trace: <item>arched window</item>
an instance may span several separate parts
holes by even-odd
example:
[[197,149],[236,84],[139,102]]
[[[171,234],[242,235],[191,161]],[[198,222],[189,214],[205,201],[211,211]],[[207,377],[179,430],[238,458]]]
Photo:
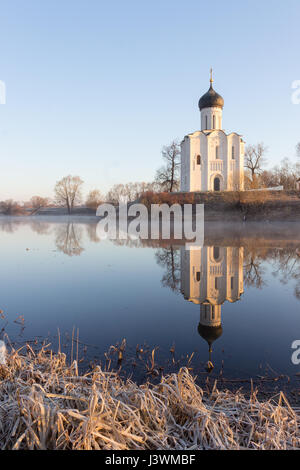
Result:
[[217,145],[216,148],[216,159],[219,159],[219,145]]
[[218,247],[214,247],[213,250],[213,254],[215,261],[218,261],[220,257],[220,248]]
[[222,190],[219,188],[221,187],[220,178],[218,177],[217,176],[214,180],[214,191],[218,191]]
[[201,276],[200,272],[197,272],[196,275],[196,281],[199,282],[200,282]]
[[197,165],[201,165],[201,156],[199,155],[197,155]]
[[205,307],[205,317],[207,320],[210,312],[210,306],[208,305],[203,306]]
[[232,159],[235,159],[235,148],[236,147],[232,146]]
[[214,114],[213,116],[213,129],[217,128],[216,127],[216,118]]

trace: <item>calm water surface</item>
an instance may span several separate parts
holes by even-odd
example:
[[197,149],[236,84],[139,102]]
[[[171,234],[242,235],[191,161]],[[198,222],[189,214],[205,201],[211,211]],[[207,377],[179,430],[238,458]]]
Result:
[[[79,331],[79,357],[85,365],[95,360],[105,363],[105,351],[113,366],[117,367],[118,345],[126,338],[126,344],[121,365],[123,370],[141,378],[146,377],[147,365],[150,369],[151,352],[155,347],[155,369],[173,370],[188,363],[200,375],[205,376],[208,359],[215,365],[212,375],[233,378],[245,378],[269,375],[288,374],[294,381],[300,367],[291,363],[291,343],[300,337],[300,237],[269,236],[265,239],[249,236],[239,241],[222,229],[210,238],[206,236],[204,247],[191,251],[185,251],[184,246],[154,243],[101,241],[97,238],[95,222],[82,221],[78,222],[61,218],[57,221],[38,219],[25,221],[0,219],[1,286],[0,309],[4,311],[0,319],[1,336],[7,335],[15,345],[20,346],[26,342],[48,338],[54,348],[58,348],[56,331],[60,331],[62,347],[70,356],[72,347],[70,337]],[[73,358],[77,354],[75,342],[73,346]],[[136,354],[137,344],[143,351]]]

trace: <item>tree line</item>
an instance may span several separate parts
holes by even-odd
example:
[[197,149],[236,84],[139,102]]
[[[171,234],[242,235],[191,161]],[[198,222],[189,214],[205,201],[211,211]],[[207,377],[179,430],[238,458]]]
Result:
[[297,181],[300,179],[300,141],[296,146],[296,158],[294,161],[288,158],[284,158],[279,164],[270,169],[266,169],[267,160],[266,155],[268,151],[267,147],[262,143],[247,146],[245,152],[245,189],[259,189],[282,186],[284,190],[295,190]]
[[75,207],[82,206],[95,210],[102,202],[109,202],[116,205],[119,201],[132,202],[139,199],[142,194],[146,192],[159,192],[165,189],[160,184],[155,181],[150,183],[142,182],[132,182],[124,184],[115,184],[105,195],[99,189],[92,189],[84,200],[82,193],[84,181],[78,176],[67,175],[57,182],[54,188],[54,199],[37,196],[33,196],[28,202],[20,203],[12,199],[5,200],[0,202],[0,212],[5,215],[20,215],[29,213],[33,215],[43,208],[56,207],[63,207],[67,209],[68,214],[72,214]]
[[[180,186],[180,143],[174,139],[170,144],[162,147],[162,155],[163,165],[155,172],[155,178],[153,182],[131,182],[124,184],[115,184],[105,195],[98,189],[92,189],[84,200],[82,194],[82,189],[84,182],[79,176],[67,175],[57,182],[54,188],[54,199],[37,196],[33,196],[30,201],[21,204],[11,199],[0,202],[0,211],[7,215],[13,215],[25,213],[29,211],[33,214],[46,207],[52,206],[65,207],[70,215],[75,207],[82,205],[91,209],[96,209],[103,201],[117,203],[121,200],[131,202],[138,200],[144,193],[160,193],[165,192],[170,193],[178,191]],[[292,161],[287,158],[283,159],[280,164],[270,169],[265,168],[267,162],[266,155],[268,150],[264,143],[259,143],[255,145],[248,145],[245,150],[245,189],[256,189],[282,186],[286,190],[296,190],[296,183],[300,178],[300,141],[296,147],[296,160]]]
[[82,205],[86,207],[95,210],[103,202],[109,202],[115,204],[121,201],[132,202],[139,199],[143,193],[173,192],[179,189],[179,170],[180,148],[178,141],[174,141],[168,146],[164,146],[162,150],[162,157],[165,164],[157,170],[154,182],[131,182],[124,184],[115,184],[105,195],[98,189],[94,189],[89,192],[84,201],[82,194],[82,189],[84,182],[79,176],[67,175],[57,182],[54,188],[54,199],[37,196],[33,196],[31,200],[22,204],[10,199],[0,202],[0,210],[2,214],[9,215],[19,215],[30,212],[33,214],[44,208],[52,206],[65,207],[70,215],[73,211],[74,207]]

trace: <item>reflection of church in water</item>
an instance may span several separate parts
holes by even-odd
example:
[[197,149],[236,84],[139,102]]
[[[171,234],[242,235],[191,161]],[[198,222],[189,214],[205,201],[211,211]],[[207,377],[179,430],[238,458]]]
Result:
[[221,308],[223,303],[227,301],[233,303],[240,299],[243,289],[243,248],[239,247],[227,247],[205,246],[198,249],[188,251],[181,247],[181,291],[185,299],[194,303],[200,305],[200,321],[198,327],[198,332],[207,342],[209,346],[210,359],[211,361],[212,343],[222,335],[222,329]]

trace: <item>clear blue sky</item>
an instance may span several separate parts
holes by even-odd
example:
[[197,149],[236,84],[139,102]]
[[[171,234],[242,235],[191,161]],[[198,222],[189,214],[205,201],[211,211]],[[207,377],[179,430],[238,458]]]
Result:
[[0,148],[1,170],[0,200],[12,197],[23,201],[35,194],[52,197],[54,182],[68,173],[81,175],[85,182],[85,192],[96,187],[104,192],[117,182],[152,180],[156,169],[161,163],[161,146],[200,128],[197,100],[209,88],[209,67],[214,67],[215,88],[225,99],[223,122],[225,130],[240,132],[248,144],[263,141],[269,147],[268,158],[270,167],[285,157],[295,158],[295,145],[300,139],[300,106],[291,103],[292,81],[300,79],[300,0],[275,1],[271,0],[232,0],[222,1],[184,0],[118,1],[86,0],[2,0],[0,20],[0,79],[7,84],[7,103],[0,106]]

